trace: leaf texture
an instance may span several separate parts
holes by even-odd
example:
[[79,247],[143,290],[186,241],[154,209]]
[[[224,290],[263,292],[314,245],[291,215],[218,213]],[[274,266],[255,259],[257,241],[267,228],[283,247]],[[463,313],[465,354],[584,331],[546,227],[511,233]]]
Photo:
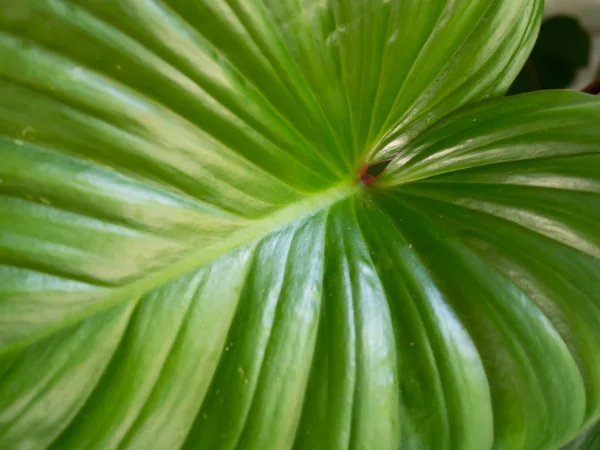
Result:
[[[503,94],[517,74],[538,31],[541,2],[527,0],[418,2],[394,0],[278,1],[126,0],[5,0],[0,3],[0,448],[370,449],[555,450],[600,417],[599,204],[600,101],[576,93],[545,93],[486,102],[441,119],[458,107]],[[360,186],[356,175],[361,164],[393,156],[391,164],[374,186]]]
[[599,447],[598,446],[600,443],[600,425],[596,424],[595,426],[590,427],[579,436],[573,441],[563,448],[563,450],[592,450]]
[[[2,239],[4,299],[0,311],[7,323],[0,336],[4,344],[46,333],[124,298],[135,297],[181,273],[293,220],[331,196],[330,190],[354,180],[356,171],[378,140],[368,138],[392,129],[420,129],[459,105],[500,92],[509,85],[533,40],[539,16],[539,2],[526,0],[435,2],[430,5],[401,1],[261,2],[47,0],[22,1],[4,0],[0,20],[0,98],[0,134],[2,138],[2,217],[20,219],[4,221]],[[416,100],[435,96],[438,91],[462,97],[421,104]],[[504,37],[516,29],[526,44],[522,48]],[[474,27],[491,21],[501,21],[502,27]],[[387,103],[372,105],[378,89]],[[464,82],[480,86],[464,96]],[[465,72],[462,61],[476,65]],[[369,110],[369,116],[357,117],[358,112]],[[184,270],[172,269],[179,262]]]

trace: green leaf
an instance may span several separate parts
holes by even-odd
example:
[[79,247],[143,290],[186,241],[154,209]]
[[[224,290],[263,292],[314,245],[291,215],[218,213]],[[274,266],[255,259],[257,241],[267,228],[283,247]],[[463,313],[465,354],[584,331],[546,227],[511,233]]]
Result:
[[[600,417],[599,199],[600,100],[578,93],[551,93],[491,101],[447,117],[455,109],[505,92],[526,58],[540,23],[541,2],[528,0],[407,2],[394,0],[282,1],[4,0],[0,14],[0,448],[123,448],[280,449],[397,448],[418,450],[555,449]],[[359,184],[360,167],[392,157],[392,161],[376,183]]]
[[600,423],[599,423],[591,427],[586,430],[574,440],[564,447],[563,446],[562,450],[594,450],[600,447]]
[[510,88],[510,94],[514,94],[545,89],[565,89],[574,81],[578,70],[588,65],[591,52],[591,36],[582,26],[576,18],[568,16],[556,16],[545,20],[542,24],[538,38],[530,57],[524,68]]
[[[482,258],[487,270],[493,269],[511,281],[505,289],[497,287],[473,297],[478,302],[495,295],[515,306],[523,301],[518,310],[531,307],[539,316],[540,330],[533,329],[534,320],[525,318],[523,311],[506,320],[505,325],[515,326],[519,335],[515,343],[527,338],[532,343],[553,336],[556,353],[530,347],[513,348],[514,355],[532,350],[514,369],[530,371],[528,386],[520,388],[512,383],[523,377],[504,373],[506,366],[501,356],[502,371],[488,370],[496,423],[520,428],[526,423],[533,424],[539,414],[539,423],[530,430],[534,439],[551,432],[559,439],[553,446],[516,441],[506,448],[556,448],[560,442],[558,427],[568,428],[568,420],[589,422],[600,415],[599,353],[598,266],[600,237],[596,225],[600,209],[598,159],[600,99],[582,94],[557,92],[516,97],[482,105],[446,119],[407,147],[389,166],[381,182],[386,197],[394,196],[390,189],[414,211],[414,219],[403,218],[400,208],[396,216],[408,228],[411,221],[420,226],[443,241],[459,239],[460,247],[450,247],[447,259],[430,243],[425,247],[451,284],[460,283],[459,290],[475,290],[483,281],[462,279],[454,256],[465,246]],[[486,336],[492,327],[482,323],[480,317],[477,322]],[[582,380],[586,397],[575,400]],[[523,413],[515,414],[513,400],[522,405]],[[464,296],[458,295],[456,308],[463,308]],[[512,435],[521,440],[524,432],[521,428]],[[560,356],[566,345],[571,355]],[[497,358],[497,348],[488,352]],[[567,371],[557,377],[559,367]],[[491,271],[487,278],[488,285],[493,278]]]

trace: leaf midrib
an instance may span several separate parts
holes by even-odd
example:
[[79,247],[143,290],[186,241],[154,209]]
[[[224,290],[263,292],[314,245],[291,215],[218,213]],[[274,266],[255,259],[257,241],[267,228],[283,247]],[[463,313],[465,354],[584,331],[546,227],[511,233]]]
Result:
[[204,265],[213,261],[230,252],[258,242],[267,236],[296,222],[307,218],[331,206],[336,203],[359,193],[363,189],[361,185],[355,182],[351,183],[345,182],[320,193],[304,198],[279,210],[268,216],[250,222],[247,227],[231,234],[229,238],[222,241],[217,244],[204,248],[163,268],[151,273],[125,285],[112,288],[110,294],[81,311],[67,318],[41,330],[33,333],[23,339],[10,342],[0,347],[0,357],[11,354],[63,329],[76,324],[88,318],[120,303],[128,301],[137,301],[146,293],[194,269],[198,269]]
[[160,270],[129,285],[130,287],[137,286],[136,291],[142,294],[193,269],[198,268],[232,251],[259,241],[270,234],[291,224],[310,216],[330,206],[359,192],[361,186],[344,183],[285,207],[264,218],[252,221],[248,227],[231,234],[229,238],[217,244],[207,247]]

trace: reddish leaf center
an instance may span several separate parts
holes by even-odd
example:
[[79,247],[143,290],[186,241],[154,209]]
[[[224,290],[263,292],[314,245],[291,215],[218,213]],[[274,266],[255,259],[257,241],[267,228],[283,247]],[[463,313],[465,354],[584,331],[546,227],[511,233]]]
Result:
[[362,184],[367,185],[374,183],[382,174],[391,161],[391,158],[388,159],[369,164],[364,165],[360,170],[359,179]]

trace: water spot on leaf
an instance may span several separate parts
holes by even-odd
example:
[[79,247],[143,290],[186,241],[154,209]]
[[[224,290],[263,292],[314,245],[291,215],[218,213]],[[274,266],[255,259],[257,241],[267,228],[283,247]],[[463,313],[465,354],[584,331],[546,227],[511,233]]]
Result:
[[26,139],[29,138],[33,138],[33,137],[35,133],[35,129],[31,126],[26,126],[21,132],[21,136]]

